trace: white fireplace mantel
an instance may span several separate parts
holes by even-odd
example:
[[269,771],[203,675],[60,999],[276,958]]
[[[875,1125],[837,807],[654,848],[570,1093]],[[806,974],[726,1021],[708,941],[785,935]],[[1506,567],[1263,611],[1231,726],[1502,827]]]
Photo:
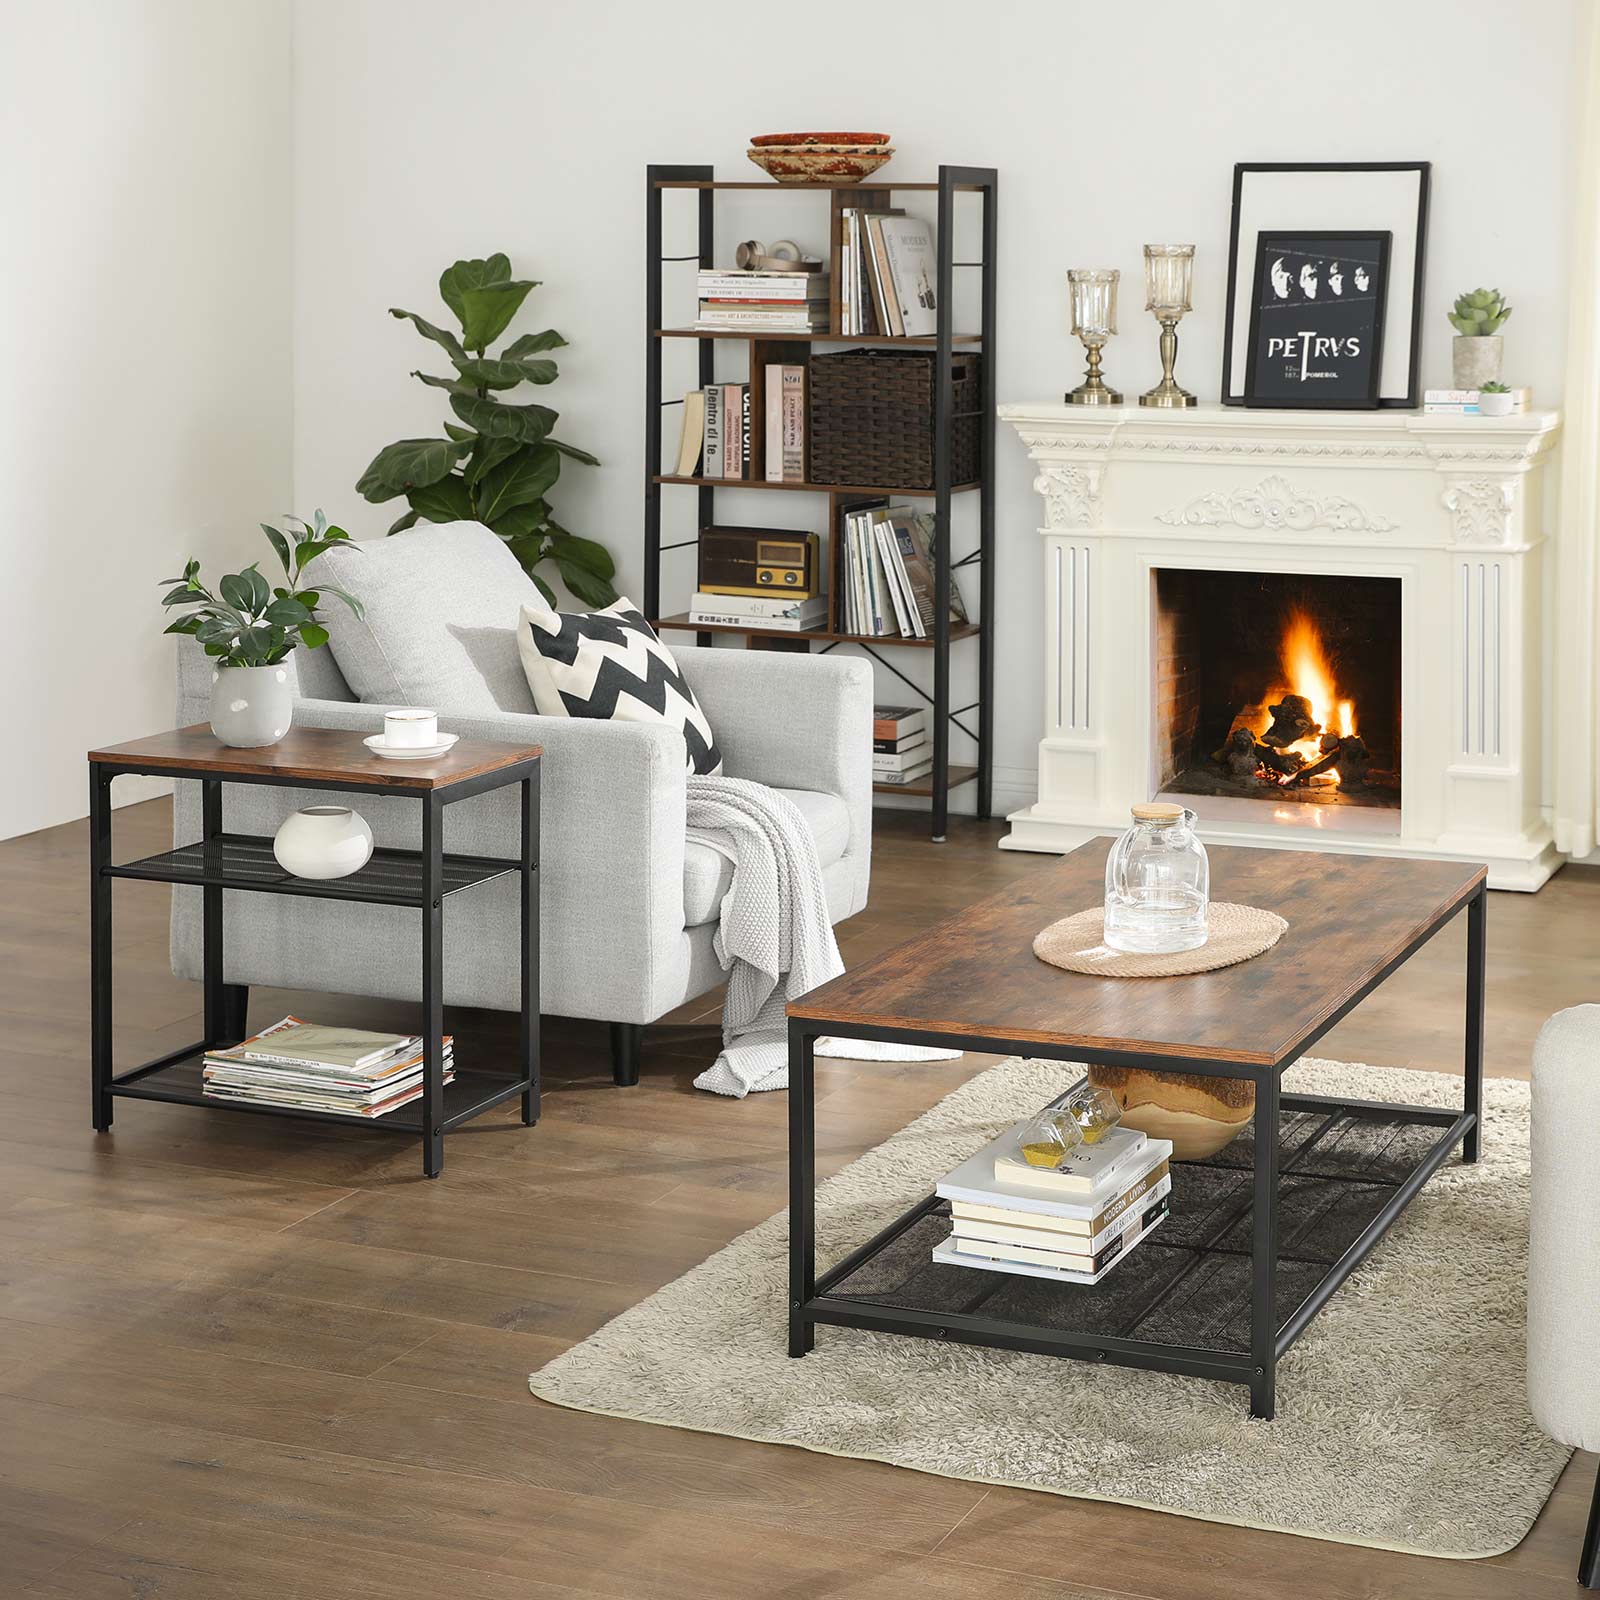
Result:
[[1043,403],[1000,406],[1026,447],[1042,509],[1046,721],[1040,746],[1038,801],[1011,816],[1004,848],[1058,852],[1125,825],[1128,804],[1150,798],[1157,784],[1153,724],[1153,573],[1169,568],[1389,576],[1401,580],[1402,802],[1399,811],[1190,798],[1208,838],[1240,843],[1488,861],[1491,887],[1536,890],[1560,862],[1539,800],[1545,738],[1541,677],[1542,470],[1560,426],[1556,412],[1536,412],[1495,419],[1401,412],[1262,411],[1212,405],[1178,411]]

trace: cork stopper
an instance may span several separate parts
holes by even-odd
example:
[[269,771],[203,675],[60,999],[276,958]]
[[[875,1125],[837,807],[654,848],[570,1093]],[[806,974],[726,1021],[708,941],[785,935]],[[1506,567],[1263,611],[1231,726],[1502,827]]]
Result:
[[1177,804],[1168,802],[1148,802],[1131,806],[1131,814],[1135,820],[1170,823],[1175,822],[1180,819],[1183,813],[1183,807]]

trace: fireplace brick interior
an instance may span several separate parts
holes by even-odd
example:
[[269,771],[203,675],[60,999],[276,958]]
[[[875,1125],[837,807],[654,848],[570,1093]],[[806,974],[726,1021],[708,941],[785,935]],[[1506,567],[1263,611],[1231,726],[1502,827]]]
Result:
[[[1395,578],[1161,569],[1155,573],[1154,692],[1155,757],[1162,791],[1184,794],[1390,808],[1399,806],[1401,751],[1400,682],[1401,585]],[[1261,708],[1306,685],[1295,682],[1295,650],[1285,651],[1286,633],[1297,616],[1311,621],[1325,674],[1336,687],[1336,698],[1352,704],[1356,732],[1371,762],[1364,779],[1354,767],[1347,782],[1337,767],[1289,787],[1279,787],[1272,772],[1239,773],[1217,757],[1241,715],[1254,708],[1261,727],[1269,725]],[[1327,754],[1313,738],[1294,747],[1309,764]],[[1340,733],[1338,714],[1322,709],[1329,738]]]

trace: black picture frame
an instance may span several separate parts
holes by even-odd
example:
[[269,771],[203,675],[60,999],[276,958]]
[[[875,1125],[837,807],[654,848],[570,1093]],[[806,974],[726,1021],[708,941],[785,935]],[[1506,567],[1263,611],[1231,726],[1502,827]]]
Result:
[[1249,311],[1254,285],[1254,235],[1268,226],[1309,233],[1330,230],[1391,231],[1392,240],[1378,403],[1383,408],[1416,409],[1421,402],[1420,351],[1431,163],[1427,161],[1237,163],[1234,169],[1221,392],[1222,404],[1244,406]]
[[1252,408],[1333,409],[1378,409],[1392,236],[1388,230],[1289,230],[1258,231],[1253,246],[1252,298],[1246,350],[1245,405]]

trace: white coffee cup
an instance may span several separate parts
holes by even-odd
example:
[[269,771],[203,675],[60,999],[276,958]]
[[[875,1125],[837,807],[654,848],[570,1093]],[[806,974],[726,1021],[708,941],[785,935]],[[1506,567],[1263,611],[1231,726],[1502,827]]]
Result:
[[438,720],[436,711],[423,708],[403,708],[384,713],[384,742],[394,748],[425,748],[438,744]]

